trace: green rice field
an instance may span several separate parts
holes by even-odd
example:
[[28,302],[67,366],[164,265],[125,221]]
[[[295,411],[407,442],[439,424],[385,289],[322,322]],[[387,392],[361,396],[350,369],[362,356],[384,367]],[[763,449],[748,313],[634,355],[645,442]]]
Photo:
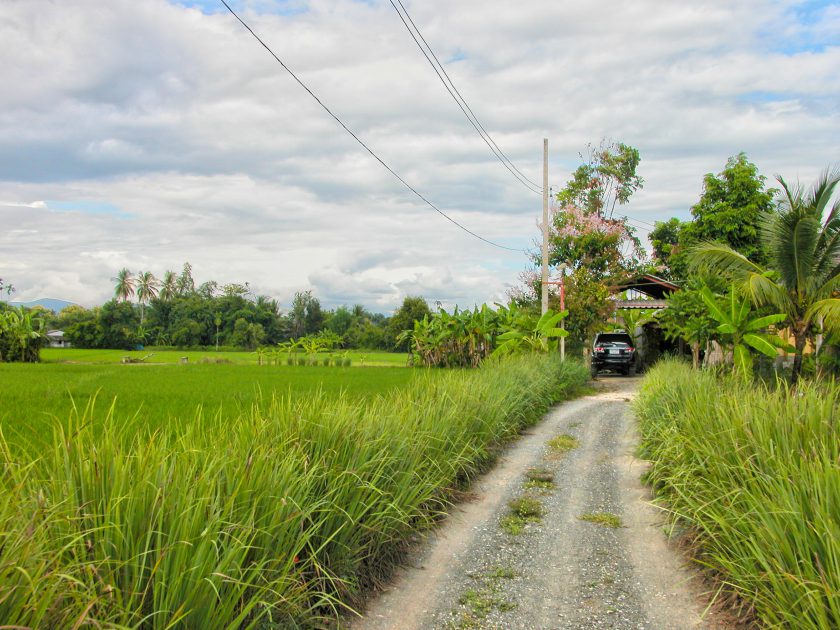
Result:
[[[167,363],[180,363],[184,357],[188,363],[195,363],[225,361],[237,364],[258,364],[259,356],[256,352],[240,351],[230,351],[157,349],[152,347],[147,349],[138,351],[65,348],[45,348],[41,350],[41,361],[47,363],[84,363],[107,364],[120,363],[127,358],[148,364]],[[346,353],[354,367],[386,366],[395,367],[405,367],[407,363],[407,353],[400,353],[358,350],[351,350]],[[333,353],[314,355],[319,363],[327,356],[344,356],[344,351],[337,351]],[[283,353],[281,357],[281,364],[285,363],[287,354]],[[293,356],[303,358],[302,354]],[[264,356],[262,362],[267,360]]]
[[[382,367],[262,366],[243,364],[121,364],[112,362],[97,364],[48,363],[44,364],[0,364],[0,427],[10,444],[34,441],[36,445],[51,438],[55,419],[66,420],[74,406],[83,408],[95,396],[97,408],[105,412],[113,403],[117,417],[126,418],[136,415],[145,426],[155,428],[194,417],[199,409],[206,415],[230,416],[248,412],[253,404],[279,396],[304,397],[318,395],[335,398],[341,395],[356,399],[376,396],[407,385],[421,372],[414,370]],[[98,359],[120,351],[90,351]],[[60,350],[82,354],[88,351]]]

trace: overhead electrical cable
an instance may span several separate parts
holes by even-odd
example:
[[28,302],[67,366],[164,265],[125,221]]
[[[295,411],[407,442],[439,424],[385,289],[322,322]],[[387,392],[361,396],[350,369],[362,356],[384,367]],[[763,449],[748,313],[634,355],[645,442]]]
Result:
[[448,92],[480,136],[504,167],[521,183],[532,192],[542,195],[542,186],[528,178],[508,157],[488,133],[451,79],[443,66],[400,0],[389,0],[407,30],[429,63]]
[[618,215],[617,214],[618,218],[623,218],[629,221],[640,225],[641,226],[646,226],[651,228],[655,228],[655,225],[648,222],[642,220],[636,219],[627,215]]
[[377,161],[409,190],[415,195],[439,214],[462,230],[474,237],[492,246],[506,250],[527,253],[525,249],[506,246],[482,237],[451,217],[414,188],[381,158],[362,140],[328,107],[321,100],[277,55],[231,7],[226,0],[219,0],[237,20],[268,52],[299,85],[351,136]]

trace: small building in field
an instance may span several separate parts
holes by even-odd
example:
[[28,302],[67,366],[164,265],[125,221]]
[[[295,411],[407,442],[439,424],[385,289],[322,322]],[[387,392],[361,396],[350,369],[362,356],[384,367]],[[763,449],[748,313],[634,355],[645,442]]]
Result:
[[51,330],[46,333],[47,338],[49,347],[54,348],[67,348],[71,346],[70,342],[66,340],[65,341],[64,332],[60,330]]

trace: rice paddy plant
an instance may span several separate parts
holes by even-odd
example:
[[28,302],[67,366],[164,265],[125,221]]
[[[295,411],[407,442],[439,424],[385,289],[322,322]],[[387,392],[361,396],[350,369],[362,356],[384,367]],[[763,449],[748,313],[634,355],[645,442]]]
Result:
[[235,414],[197,412],[194,418],[173,418],[171,424],[146,423],[142,410],[132,416],[93,403],[75,409],[68,423],[58,423],[46,447],[28,457],[8,448],[0,434],[0,618],[6,624],[25,627],[61,627],[190,628],[321,627],[354,604],[361,590],[385,575],[414,531],[427,527],[446,507],[450,492],[485,466],[495,446],[538,418],[549,406],[587,378],[582,366],[534,356],[490,363],[476,371],[421,374],[407,387],[366,399],[316,393],[301,397],[273,396]]
[[677,519],[698,533],[697,561],[720,573],[723,581],[753,605],[760,621],[769,627],[809,628],[826,629],[840,627],[840,385],[800,383],[795,390],[780,382],[775,389],[709,373],[695,371],[677,362],[663,362],[650,372],[636,405],[642,432],[642,455],[653,463],[647,476]]

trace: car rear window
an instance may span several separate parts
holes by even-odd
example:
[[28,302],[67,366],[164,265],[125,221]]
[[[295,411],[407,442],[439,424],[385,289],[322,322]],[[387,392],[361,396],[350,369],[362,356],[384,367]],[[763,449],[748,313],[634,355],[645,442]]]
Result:
[[631,345],[632,341],[628,335],[624,333],[615,333],[611,334],[607,333],[608,334],[600,334],[596,340],[596,344],[604,344],[619,343],[627,345]]

